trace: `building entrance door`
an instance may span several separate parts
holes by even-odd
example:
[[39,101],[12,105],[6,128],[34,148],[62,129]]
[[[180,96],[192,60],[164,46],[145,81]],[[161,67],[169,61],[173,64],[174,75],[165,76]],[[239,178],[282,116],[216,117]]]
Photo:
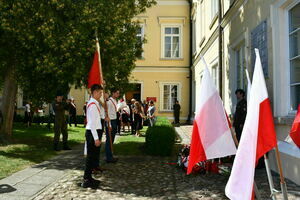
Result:
[[141,84],[139,83],[135,83],[133,88],[132,91],[130,91],[125,94],[126,98],[126,100],[136,99],[137,101],[141,101]]

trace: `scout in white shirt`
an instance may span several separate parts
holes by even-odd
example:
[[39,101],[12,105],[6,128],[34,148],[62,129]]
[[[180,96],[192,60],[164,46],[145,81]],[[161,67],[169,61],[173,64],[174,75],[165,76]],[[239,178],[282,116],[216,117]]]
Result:
[[95,168],[97,164],[97,160],[99,160],[98,156],[99,156],[101,141],[102,134],[101,129],[102,129],[100,109],[99,101],[103,91],[102,86],[96,84],[91,87],[92,98],[91,96],[91,98],[87,105],[87,113],[86,138],[87,154],[85,166],[84,176],[84,180],[82,184],[80,185],[84,188],[97,188],[99,185],[100,181],[96,180],[92,178],[92,172]]
[[117,159],[113,157],[112,147],[114,142],[115,136],[117,132],[117,110],[118,112],[117,103],[117,98],[119,97],[120,93],[118,89],[113,89],[112,91],[111,89],[112,95],[107,101],[107,108],[106,119],[107,123],[105,123],[111,126],[111,127],[106,126],[106,143],[105,147],[106,157],[106,162],[109,163],[114,163],[118,160]]

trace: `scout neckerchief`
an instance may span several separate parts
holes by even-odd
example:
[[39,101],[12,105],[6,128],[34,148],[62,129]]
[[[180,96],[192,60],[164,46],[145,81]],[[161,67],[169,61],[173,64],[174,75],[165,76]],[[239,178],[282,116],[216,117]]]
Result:
[[[88,112],[88,108],[92,105],[95,105],[99,113],[101,119],[101,115],[99,107],[97,106],[95,102],[90,102],[92,103],[88,104],[87,109]],[[87,115],[86,118],[86,123],[88,123],[87,119]]]
[[117,112],[117,108],[116,105],[112,99],[112,96],[109,100],[112,102],[115,108],[115,112]]

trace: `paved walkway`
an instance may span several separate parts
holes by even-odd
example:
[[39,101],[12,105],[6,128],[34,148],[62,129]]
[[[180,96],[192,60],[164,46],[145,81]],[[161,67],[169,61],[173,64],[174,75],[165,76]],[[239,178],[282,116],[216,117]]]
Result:
[[[209,200],[218,199],[220,200],[227,199],[224,195],[224,189],[229,176],[212,174],[186,176],[182,170],[175,167],[176,157],[127,156],[119,157],[119,162],[115,164],[102,164],[102,166],[108,170],[94,177],[101,181],[100,187],[96,190],[88,189],[84,189],[78,186],[82,179],[84,163],[84,159],[82,155],[82,146],[78,146],[75,150],[63,153],[53,159],[19,172],[7,178],[0,180],[0,199],[11,200],[29,199],[40,200],[56,200],[107,199],[145,200],[146,199],[192,199]],[[269,191],[265,169],[257,170],[256,179],[263,200],[269,199]],[[188,142],[191,134],[191,126],[183,126],[176,128],[183,143]],[[300,187],[288,181],[288,190],[300,191]],[[291,200],[300,199],[300,193],[289,195]],[[274,182],[278,183],[278,177],[274,175]],[[277,183],[276,188],[280,189]]]
[[60,179],[66,175],[71,171],[82,164],[83,160],[82,153],[83,146],[81,145],[76,147],[71,151],[66,151],[61,153],[61,154],[50,160],[34,166],[28,168],[18,172],[6,178],[0,180],[0,199],[11,200],[16,200],[31,199],[41,191],[54,182]]

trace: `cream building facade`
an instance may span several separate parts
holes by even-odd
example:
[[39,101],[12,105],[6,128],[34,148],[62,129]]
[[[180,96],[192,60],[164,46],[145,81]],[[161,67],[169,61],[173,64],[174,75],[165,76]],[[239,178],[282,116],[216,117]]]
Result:
[[[284,141],[288,135],[296,112],[297,107],[300,102],[300,0],[222,0],[219,6],[219,0],[194,0],[192,8],[193,54],[193,88],[195,96],[194,107],[194,112],[198,109],[197,98],[199,97],[202,72],[204,66],[200,59],[200,54],[204,57],[209,66],[212,75],[223,99],[225,108],[229,114],[234,114],[236,103],[235,91],[238,87],[246,90],[247,86],[245,70],[246,68],[252,77],[255,58],[254,53],[254,48],[258,48],[260,51],[269,95],[273,109],[278,141]],[[300,151],[292,146],[285,143],[279,145],[283,162],[284,172],[287,177],[298,184],[300,184]],[[270,155],[273,170],[277,171],[276,165],[273,152]],[[222,12],[219,17],[219,10]]]
[[190,95],[189,86],[190,64],[190,5],[188,0],[158,0],[156,5],[150,8],[144,13],[135,18],[140,23],[141,27],[139,36],[147,40],[143,47],[144,51],[142,58],[136,62],[137,67],[133,70],[131,82],[136,83],[139,89],[138,94],[133,95],[127,94],[127,99],[136,98],[142,101],[152,99],[156,100],[155,104],[158,116],[165,116],[173,120],[173,105],[177,99],[181,105],[181,121],[186,121],[189,113],[189,103]]

